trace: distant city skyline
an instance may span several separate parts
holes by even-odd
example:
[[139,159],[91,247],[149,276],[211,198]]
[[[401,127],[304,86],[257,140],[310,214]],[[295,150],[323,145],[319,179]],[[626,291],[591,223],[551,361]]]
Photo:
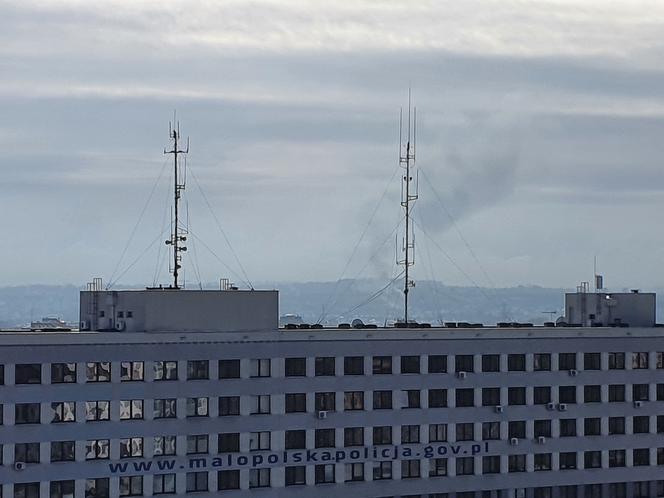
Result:
[[[647,289],[663,285],[664,235],[657,217],[664,207],[664,45],[664,5],[647,2],[552,1],[400,2],[383,0],[346,3],[278,1],[204,3],[112,1],[103,5],[79,0],[0,3],[5,28],[0,34],[3,176],[3,242],[0,252],[1,285],[79,283],[97,276],[122,282],[169,283],[163,243],[167,237],[170,168],[162,151],[168,144],[168,122],[177,108],[183,135],[192,137],[186,199],[191,231],[185,265],[186,280],[214,281],[226,276],[241,284],[244,276],[217,225],[216,215],[251,281],[334,281],[339,278],[374,277],[387,281],[395,275],[395,227],[399,219],[398,116],[411,86],[418,111],[418,161],[421,195],[414,213],[418,227],[415,280],[435,279],[450,285],[505,287],[523,284],[570,288],[592,277],[594,256],[609,287]],[[153,189],[154,193],[126,251],[125,246]]]

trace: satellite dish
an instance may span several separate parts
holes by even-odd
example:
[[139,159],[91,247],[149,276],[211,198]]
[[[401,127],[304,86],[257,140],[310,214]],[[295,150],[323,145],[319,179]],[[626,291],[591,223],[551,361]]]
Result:
[[360,319],[354,319],[353,321],[352,319],[351,326],[354,328],[362,328],[364,325],[363,321]]

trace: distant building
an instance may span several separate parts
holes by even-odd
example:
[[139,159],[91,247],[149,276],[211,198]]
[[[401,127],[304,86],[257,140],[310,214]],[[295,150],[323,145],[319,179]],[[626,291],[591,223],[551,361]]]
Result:
[[580,288],[576,293],[565,293],[565,321],[570,324],[577,324],[588,327],[595,326],[614,326],[653,327],[656,322],[656,293],[642,293],[637,290],[627,293],[595,292],[586,292]]

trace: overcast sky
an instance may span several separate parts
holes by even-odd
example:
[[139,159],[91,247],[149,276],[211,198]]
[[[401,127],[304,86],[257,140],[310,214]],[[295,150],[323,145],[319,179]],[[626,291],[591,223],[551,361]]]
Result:
[[[399,220],[398,117],[411,85],[418,112],[417,166],[422,170],[415,217],[418,228],[415,279],[435,278],[448,284],[573,286],[591,278],[594,255],[611,288],[664,285],[664,36],[664,3],[655,1],[386,1],[148,1],[23,0],[0,2],[0,127],[3,241],[0,247],[0,286],[33,283],[82,283],[96,276],[128,283],[167,283],[167,265],[158,261],[168,223],[169,173],[162,147],[168,146],[168,123],[177,108],[182,134],[192,137],[186,193],[191,231],[185,265],[187,282],[197,281],[196,260],[204,282],[227,276],[240,283],[242,274],[193,178],[197,179],[251,280],[335,280],[341,276],[387,278],[394,274],[395,238],[392,232]],[[377,205],[378,209],[356,252],[352,252]],[[131,234],[145,205],[145,213],[132,239]]]

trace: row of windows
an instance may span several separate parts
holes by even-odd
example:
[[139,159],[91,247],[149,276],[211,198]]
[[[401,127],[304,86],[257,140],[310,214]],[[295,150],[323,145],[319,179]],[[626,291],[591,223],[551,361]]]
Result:
[[[144,496],[144,477],[140,475],[120,477],[118,481],[119,497]],[[152,477],[152,495],[175,494],[177,485],[177,474],[157,474]],[[186,472],[185,477],[185,492],[197,492],[210,491],[209,472]],[[85,498],[109,498],[110,478],[85,479]],[[240,489],[240,470],[223,470],[217,472],[217,490],[222,491]],[[74,498],[75,480],[62,480],[49,482],[50,498]],[[287,466],[284,471],[284,485],[289,486],[307,485],[306,466]],[[314,465],[313,484],[326,484],[336,482],[336,467],[332,464]],[[271,487],[271,470],[266,468],[249,470],[249,488]],[[394,461],[373,462],[371,470],[371,480],[392,480]],[[40,498],[40,482],[14,484],[14,498]],[[344,465],[344,482],[367,481],[364,463]],[[400,462],[402,480],[422,477],[420,460],[405,460]],[[475,459],[471,457],[456,458],[455,465],[456,476],[475,475]],[[448,476],[448,462],[444,457],[429,460],[429,478]],[[485,456],[481,461],[480,474],[495,474],[500,472],[500,456]],[[552,454],[536,454],[534,460],[534,471],[549,471],[552,467]],[[525,472],[525,455],[511,455],[508,459],[508,472]],[[609,450],[609,467],[624,467],[624,450]],[[610,497],[625,496],[626,483],[617,483],[609,486]],[[634,497],[642,496],[650,498],[652,494],[640,494],[644,492],[650,493],[650,482],[633,487]],[[602,485],[584,488],[584,496],[602,498]],[[539,487],[532,496],[536,498],[551,498],[552,487]],[[577,486],[566,486],[566,492],[558,495],[564,497],[577,497]],[[656,496],[664,496],[664,486],[660,480],[657,484]],[[594,464],[595,456],[586,454],[583,460]],[[457,493],[456,497],[465,496],[477,496],[472,493]],[[576,456],[574,452],[574,467],[569,466],[564,469],[576,468]],[[564,460],[568,464],[560,453],[561,468]]]
[[[557,370],[572,371],[583,366],[583,370],[601,370],[602,353],[583,353],[582,365],[577,365],[577,353],[537,353],[533,355],[533,371],[549,371],[553,369],[553,358],[557,356]],[[42,382],[42,365],[38,363],[15,364],[15,384],[38,384]],[[51,383],[75,383],[77,379],[77,363],[51,363]],[[111,362],[89,362],[84,365],[86,382],[111,382]],[[120,364],[120,381],[144,381],[144,361],[127,361]],[[187,380],[205,380],[210,378],[209,360],[188,360],[186,376]],[[155,380],[178,380],[178,365],[176,361],[158,361],[153,364]],[[284,358],[284,376],[289,377],[307,376],[307,358],[303,357]],[[416,355],[398,357],[399,367],[398,372],[402,374],[423,374],[421,357]],[[314,362],[314,376],[336,376],[336,357],[315,357]],[[391,356],[373,356],[371,366],[373,375],[394,374],[395,359]],[[219,360],[218,374],[220,379],[240,378],[240,359]],[[365,358],[361,356],[343,357],[343,375],[365,375]],[[448,355],[428,355],[426,373],[448,373]],[[251,359],[249,377],[271,377],[271,359]],[[500,354],[486,354],[481,356],[480,372],[501,372]],[[470,373],[476,370],[473,355],[455,355],[454,360],[454,371]],[[507,371],[521,372],[526,371],[526,354],[507,354]],[[631,356],[631,369],[649,369],[649,352],[633,352]],[[626,369],[626,354],[623,352],[608,353],[608,369]],[[655,368],[664,369],[664,352],[656,352]],[[0,364],[0,384],[4,384],[4,368]]]
[[[555,386],[535,386],[531,387],[508,387],[506,399],[502,396],[500,387],[412,390],[393,391],[389,390],[372,391],[370,400],[366,400],[365,391],[347,391],[343,393],[343,411],[364,410],[370,406],[375,410],[402,408],[423,408],[423,391],[428,408],[444,408],[449,406],[449,391],[453,391],[454,407],[497,406],[518,406],[527,404],[528,390],[532,389],[532,405],[548,405],[552,403]],[[557,386],[557,409],[563,409],[566,405],[575,403],[626,402],[627,387],[622,384],[610,384],[607,389],[607,398],[602,400],[602,385],[568,386]],[[77,403],[73,401],[50,402],[50,423],[77,422]],[[94,400],[84,402],[85,421],[107,421],[111,419],[111,400]],[[118,411],[120,420],[131,420],[144,419],[146,412],[145,399],[119,400]],[[15,424],[28,424],[41,423],[41,403],[17,403],[15,407]],[[152,399],[152,419],[177,418],[177,398]],[[209,417],[209,397],[192,397],[186,399],[185,417]],[[285,413],[303,413],[308,411],[307,393],[286,393],[284,397]],[[337,392],[316,392],[313,396],[313,410],[318,411],[335,411],[337,407]],[[250,414],[271,414],[272,395],[252,395],[248,398]],[[218,401],[219,405],[218,416],[240,415],[240,396],[221,396]],[[651,401],[650,384],[632,384],[631,389],[631,400],[637,402]],[[664,383],[655,384],[654,400],[664,401]],[[0,405],[0,423],[2,423],[2,405]]]

